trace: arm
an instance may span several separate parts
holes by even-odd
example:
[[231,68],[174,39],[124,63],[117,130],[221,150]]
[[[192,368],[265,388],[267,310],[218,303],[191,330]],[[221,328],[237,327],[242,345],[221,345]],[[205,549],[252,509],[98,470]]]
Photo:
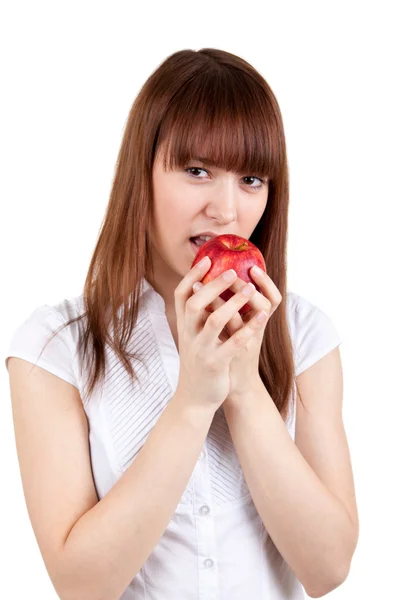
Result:
[[298,377],[300,392],[309,411],[308,415],[298,402],[296,425],[296,444],[299,437],[306,459],[293,441],[272,399],[259,378],[246,397],[231,398],[222,405],[244,474],[255,505],[266,528],[278,550],[303,584],[309,596],[319,597],[338,586],[346,578],[357,542],[358,528],[354,511],[350,511],[352,492],[351,468],[340,415],[341,403],[341,376],[338,350],[334,350]]
[[62,589],[70,588],[64,597],[68,600],[117,600],[141,568],[167,527],[194,468],[214,415],[207,407],[200,413],[185,405],[185,400],[177,390],[153,429],[137,457],[117,483],[96,505],[79,519],[67,537],[64,549],[64,568]]
[[8,365],[15,435],[24,493],[30,519],[47,571],[58,595],[63,600],[114,600],[118,599],[142,566],[168,525],[193,470],[214,415],[209,408],[191,409],[178,389],[161,415],[136,458],[118,481],[100,501],[96,493],[91,466],[89,444],[89,426],[77,388],[46,370],[18,357],[9,357]]

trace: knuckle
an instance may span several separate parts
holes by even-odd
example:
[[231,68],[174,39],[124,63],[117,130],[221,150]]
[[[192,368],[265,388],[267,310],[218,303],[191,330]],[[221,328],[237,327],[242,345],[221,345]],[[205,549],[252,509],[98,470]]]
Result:
[[187,300],[186,305],[187,309],[192,313],[193,312],[197,312],[202,309],[201,302],[198,297],[199,296],[194,295]]
[[216,328],[220,326],[221,320],[222,320],[220,314],[219,316],[218,311],[215,311],[211,313],[207,320],[207,321],[212,328]]
[[268,313],[266,314],[270,313],[271,309],[272,309],[272,305],[271,301],[267,299],[266,303],[266,307],[262,310],[264,310]]
[[215,373],[216,374],[220,372],[220,363],[217,362],[219,361],[213,360],[207,360],[206,363],[206,367],[209,372],[209,373],[213,374]]
[[243,334],[235,334],[232,339],[235,346],[235,347],[240,348],[245,345],[245,340]]
[[175,288],[174,293],[174,297],[176,298],[180,297],[180,296],[182,292],[182,287],[181,289],[179,285]]
[[251,324],[253,329],[257,329],[264,326],[266,319],[266,318],[264,315],[260,320],[259,317],[255,317],[249,324],[249,325]]
[[208,351],[203,351],[205,352],[201,352],[199,356],[202,362],[204,367],[209,373],[213,373],[218,371],[218,365],[216,360],[215,362],[214,356]]

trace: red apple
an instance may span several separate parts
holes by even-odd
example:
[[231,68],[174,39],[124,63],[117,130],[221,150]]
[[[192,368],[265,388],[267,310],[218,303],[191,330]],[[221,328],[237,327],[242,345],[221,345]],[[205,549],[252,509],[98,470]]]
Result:
[[[254,284],[257,291],[262,293],[260,288],[252,278],[250,274],[250,270],[252,266],[256,265],[266,272],[266,265],[261,251],[251,242],[243,237],[231,234],[222,234],[205,242],[199,249],[192,264],[192,267],[205,256],[209,256],[211,260],[211,266],[202,280],[203,285],[216,278],[223,272],[232,268],[235,270],[239,278],[246,282],[250,282]],[[226,289],[220,296],[225,301],[229,300],[234,294],[230,289]],[[251,306],[247,303],[238,310],[239,314],[243,315],[251,310]],[[210,304],[205,308],[209,312],[214,312]]]

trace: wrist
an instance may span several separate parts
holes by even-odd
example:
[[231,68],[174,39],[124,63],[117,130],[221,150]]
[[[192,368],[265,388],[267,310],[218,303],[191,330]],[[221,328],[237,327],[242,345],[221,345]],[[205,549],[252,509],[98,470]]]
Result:
[[214,417],[216,410],[214,407],[202,399],[195,400],[192,394],[186,391],[182,388],[178,386],[170,401],[171,404],[189,421],[195,425],[204,421],[212,423],[211,422]]
[[261,390],[265,390],[264,384],[260,376],[256,376],[247,387],[246,389],[238,391],[236,390],[229,394],[223,405],[224,406],[241,406],[250,400],[250,398],[255,396],[259,394]]

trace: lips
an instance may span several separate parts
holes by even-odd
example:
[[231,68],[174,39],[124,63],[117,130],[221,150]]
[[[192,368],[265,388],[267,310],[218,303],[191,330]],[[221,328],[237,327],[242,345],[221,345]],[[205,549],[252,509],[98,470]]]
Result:
[[193,240],[197,239],[192,237],[188,239],[190,240],[189,241],[190,245],[195,255],[197,255],[197,254],[201,247],[211,241],[211,240],[206,241],[202,240],[198,240],[198,243],[197,243]]
[[[196,255],[198,251],[201,246],[196,244],[193,240],[195,238],[189,238],[190,246],[191,246],[193,250],[195,255]],[[203,241],[201,245],[202,245],[206,242]],[[201,243],[201,240],[200,241]]]

